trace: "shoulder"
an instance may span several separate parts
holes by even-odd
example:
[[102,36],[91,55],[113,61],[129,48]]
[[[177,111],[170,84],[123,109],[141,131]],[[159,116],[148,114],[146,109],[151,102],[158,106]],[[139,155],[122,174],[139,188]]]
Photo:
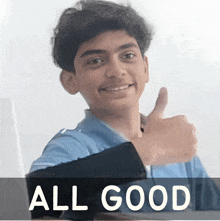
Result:
[[62,129],[51,139],[44,149],[42,154],[38,159],[33,162],[31,167],[30,172],[32,172],[36,170],[43,169],[50,166],[54,166],[59,164],[68,162],[82,158],[98,152],[98,148],[97,147],[96,142],[87,135],[80,130],[77,129],[71,130]]

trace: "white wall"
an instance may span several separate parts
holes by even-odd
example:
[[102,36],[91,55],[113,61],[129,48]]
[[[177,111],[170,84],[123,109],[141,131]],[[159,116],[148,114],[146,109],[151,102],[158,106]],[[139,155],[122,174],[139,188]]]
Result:
[[[219,103],[220,93],[220,79],[219,75],[220,67],[220,16],[219,12],[220,1],[216,0],[130,0],[132,5],[155,26],[155,36],[150,49],[147,53],[150,64],[150,81],[141,99],[141,111],[146,114],[152,110],[160,87],[167,86],[169,94],[169,103],[166,113],[166,117],[181,114],[186,114],[191,122],[196,125],[199,142],[199,148],[198,153],[211,176],[220,176],[220,107]],[[12,98],[17,116],[17,123],[26,173],[30,166],[31,162],[38,157],[46,144],[53,135],[63,127],[74,128],[79,121],[84,115],[83,110],[88,107],[80,96],[71,96],[64,91],[59,82],[60,69],[54,66],[51,56],[50,38],[61,12],[66,8],[74,4],[72,0],[40,0],[36,1],[18,0],[0,0],[0,98]]]

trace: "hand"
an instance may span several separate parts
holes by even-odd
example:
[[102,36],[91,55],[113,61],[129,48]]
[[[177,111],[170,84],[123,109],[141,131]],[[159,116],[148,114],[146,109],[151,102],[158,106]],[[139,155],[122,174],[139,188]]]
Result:
[[152,111],[146,119],[146,123],[144,127],[144,131],[141,138],[138,138],[131,141],[135,147],[144,165],[159,165],[173,163],[186,162],[192,159],[196,155],[197,142],[194,125],[188,122],[186,116],[180,115],[169,118],[163,119],[163,115],[168,102],[168,94],[166,88],[161,88],[159,94],[154,110]]

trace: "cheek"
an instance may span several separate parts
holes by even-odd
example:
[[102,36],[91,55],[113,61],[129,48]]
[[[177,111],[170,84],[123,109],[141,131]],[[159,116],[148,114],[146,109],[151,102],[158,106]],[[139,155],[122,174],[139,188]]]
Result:
[[91,89],[91,86],[88,84],[83,84],[85,85],[81,86],[80,92],[83,97],[88,104],[94,103],[93,102],[94,97],[94,93]]
[[91,78],[85,77],[83,78],[82,78],[80,82],[79,89],[80,92],[87,101],[87,102],[92,100],[96,93],[97,93],[98,87],[96,83],[97,82],[94,82]]
[[146,70],[145,66],[141,65],[139,66],[138,66],[136,70],[137,76],[137,80],[141,83],[143,84],[148,82],[148,72]]
[[82,84],[82,85],[84,89],[85,90],[89,91],[93,91],[97,90],[99,86],[97,85],[99,85],[98,82],[91,78],[86,78],[88,79],[84,79],[84,80]]

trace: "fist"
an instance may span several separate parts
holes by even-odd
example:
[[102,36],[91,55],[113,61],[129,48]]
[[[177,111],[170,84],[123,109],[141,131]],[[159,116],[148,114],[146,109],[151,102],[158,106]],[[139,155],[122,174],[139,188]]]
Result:
[[194,125],[190,124],[185,116],[175,116],[175,117],[164,119],[153,119],[149,120],[147,125],[145,126],[146,130],[143,135],[142,139],[149,139],[152,145],[150,151],[152,157],[149,162],[152,165],[158,165],[171,163],[186,162],[190,160],[194,157],[196,153],[197,143],[197,139],[195,133],[195,129]]
[[138,138],[132,141],[140,157],[145,165],[159,165],[173,163],[186,162],[192,159],[196,154],[197,145],[196,130],[193,124],[190,124],[185,116],[181,115],[169,118],[163,119],[163,114],[167,105],[168,101],[168,96],[166,88],[161,88],[154,110],[151,113],[146,119],[146,122],[144,126],[142,124],[144,131],[141,138]]

